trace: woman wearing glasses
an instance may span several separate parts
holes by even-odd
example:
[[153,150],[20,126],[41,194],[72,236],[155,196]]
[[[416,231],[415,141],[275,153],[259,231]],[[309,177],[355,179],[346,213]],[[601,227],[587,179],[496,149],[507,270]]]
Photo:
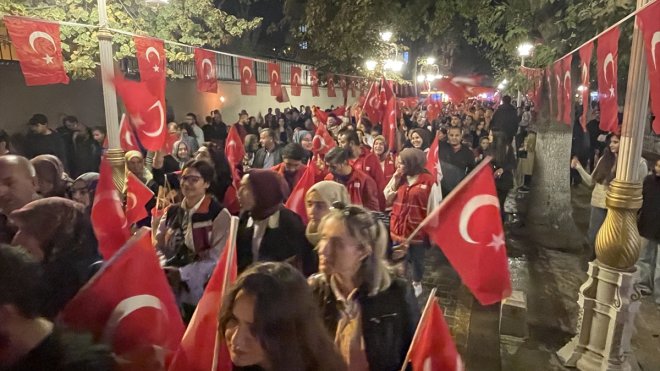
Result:
[[385,261],[385,253],[388,241],[388,233],[382,223],[373,218],[370,212],[360,207],[335,203],[333,209],[323,219],[320,226],[321,238],[318,247],[320,273],[311,277],[309,281],[319,304],[326,327],[347,364],[349,370],[391,371],[400,369],[412,339],[419,317],[419,309],[409,283],[392,275]]
[[180,178],[181,188],[184,198],[181,203],[170,206],[161,220],[156,236],[156,246],[163,254],[167,260],[165,269],[169,280],[176,294],[185,318],[189,318],[202,295],[205,286],[225,245],[231,217],[228,211],[219,204],[208,192],[210,185],[214,178],[214,169],[207,161],[194,160],[185,164]]

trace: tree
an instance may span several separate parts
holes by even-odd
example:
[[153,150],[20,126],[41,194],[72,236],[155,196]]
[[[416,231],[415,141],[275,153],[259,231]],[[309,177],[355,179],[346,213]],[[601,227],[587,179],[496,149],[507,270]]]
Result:
[[[215,8],[210,0],[172,0],[167,4],[160,5],[150,4],[142,0],[108,0],[107,9],[110,28],[146,35],[191,45],[217,48],[233,39],[259,26],[261,18],[249,20],[236,17]],[[19,0],[0,2],[0,15],[9,14],[27,16],[49,20],[64,21],[93,25],[98,25],[97,0]],[[99,62],[99,50],[96,29],[62,25],[61,29],[62,45],[66,70],[73,79],[84,79],[93,77]],[[131,37],[115,33],[113,40],[116,60],[135,56],[135,47]],[[167,44],[166,49],[168,62],[180,62],[192,60],[192,55],[180,47]],[[178,77],[173,70],[168,68],[168,77]]]

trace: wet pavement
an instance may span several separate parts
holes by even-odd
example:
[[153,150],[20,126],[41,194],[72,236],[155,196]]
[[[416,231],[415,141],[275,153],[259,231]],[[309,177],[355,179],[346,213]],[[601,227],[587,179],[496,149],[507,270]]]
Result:
[[[587,248],[580,252],[569,252],[547,249],[532,241],[524,225],[524,204],[527,194],[511,192],[504,209],[511,214],[506,226],[507,246],[513,289],[523,291],[527,297],[527,314],[528,338],[522,339],[505,337],[501,339],[499,333],[499,305],[487,307],[480,306],[469,291],[462,285],[458,276],[437,248],[429,248],[426,257],[426,271],[423,282],[424,292],[418,301],[423,306],[431,289],[436,286],[438,298],[458,350],[468,370],[490,371],[507,370],[566,370],[554,354],[575,335],[579,308],[577,302],[579,288],[587,278],[586,270],[589,253]],[[660,370],[660,312],[649,298],[643,298],[640,312],[636,319],[637,331],[632,340],[632,346],[636,359],[632,370]],[[589,214],[589,202],[590,192],[586,187],[578,186],[573,189],[573,214],[578,228],[586,233]],[[557,239],[563,236],[534,236],[538,242],[547,238]]]

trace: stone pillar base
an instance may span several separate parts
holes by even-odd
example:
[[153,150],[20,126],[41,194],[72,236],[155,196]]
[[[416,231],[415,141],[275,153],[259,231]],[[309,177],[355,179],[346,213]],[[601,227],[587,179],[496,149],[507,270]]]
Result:
[[636,281],[636,271],[621,271],[603,265],[597,261],[589,263],[588,280],[581,286],[578,302],[580,306],[580,314],[578,320],[578,333],[572,340],[556,353],[564,365],[568,367],[576,367],[581,370],[596,370],[600,371],[631,370],[632,366],[630,362],[631,355],[630,341],[634,328],[634,319],[639,309],[640,294],[635,290],[634,285]]

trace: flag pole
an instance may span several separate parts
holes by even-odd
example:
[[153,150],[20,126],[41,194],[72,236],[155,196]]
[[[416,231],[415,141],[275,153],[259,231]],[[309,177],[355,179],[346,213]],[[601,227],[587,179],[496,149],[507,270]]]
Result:
[[436,303],[436,299],[435,295],[438,288],[433,288],[430,293],[421,316],[415,331],[413,338],[411,342],[400,371],[405,371],[408,362],[410,358],[410,354],[412,349],[416,342],[419,335],[420,330],[427,316],[428,311],[433,303]]
[[[230,225],[228,238],[229,246],[228,245],[229,250],[225,264],[225,267],[223,281],[223,294],[226,292],[231,273],[230,269],[232,265],[233,260],[236,250],[236,242],[239,218],[233,215],[230,220]],[[211,371],[217,371],[219,359],[218,358],[223,340],[223,335],[221,335],[219,329],[216,329],[216,334],[212,366]]]
[[[492,159],[492,156],[487,156],[484,160],[471,171],[450,193],[438,206],[424,219],[406,239],[400,246],[409,244],[416,235],[430,220],[436,216],[450,200],[454,198],[456,194],[456,190],[460,189],[472,180],[473,177],[484,167],[489,166]],[[392,248],[396,249],[397,245]],[[504,207],[504,205],[500,205],[500,207]]]

